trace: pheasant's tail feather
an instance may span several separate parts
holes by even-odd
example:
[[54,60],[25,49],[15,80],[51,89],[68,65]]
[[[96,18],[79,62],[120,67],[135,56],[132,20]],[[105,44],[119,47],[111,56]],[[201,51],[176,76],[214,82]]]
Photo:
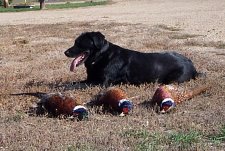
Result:
[[190,99],[194,97],[195,96],[196,96],[201,93],[205,91],[211,87],[211,85],[209,84],[205,84],[207,85],[200,86],[195,88],[190,91],[187,91],[185,95],[185,99]]
[[39,99],[44,97],[48,96],[48,93],[38,92],[31,93],[33,92],[29,93],[19,93],[11,94],[9,95],[17,96],[24,95],[33,96],[39,98]]

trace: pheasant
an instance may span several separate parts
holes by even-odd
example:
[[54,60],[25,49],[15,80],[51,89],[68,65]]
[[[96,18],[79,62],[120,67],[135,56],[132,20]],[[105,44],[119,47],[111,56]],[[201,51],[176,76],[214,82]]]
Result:
[[160,113],[164,113],[168,112],[172,109],[175,108],[176,105],[181,103],[182,102],[186,100],[188,100],[201,93],[208,89],[211,86],[207,85],[206,85],[192,89],[193,90],[189,90],[181,89],[180,87],[173,85],[163,85],[163,86],[158,87],[154,94],[152,98],[152,102],[153,104],[157,104],[160,108]]
[[37,92],[39,93],[28,93],[12,94],[15,95],[29,95],[38,97],[40,100],[41,101],[37,102],[36,113],[38,115],[43,114],[47,111],[48,115],[55,117],[57,117],[61,115],[67,116],[71,116],[78,119],[78,120],[87,119],[88,117],[88,113],[87,108],[81,105],[81,103],[79,99],[66,96],[60,93],[41,93]]
[[124,116],[128,114],[132,110],[133,106],[133,104],[129,99],[128,101],[127,96],[123,90],[119,88],[114,87],[110,87],[105,90],[99,93],[96,98],[95,101],[92,101],[88,103],[89,105],[102,106],[103,106],[103,108],[107,110],[114,111],[120,114],[120,116]]

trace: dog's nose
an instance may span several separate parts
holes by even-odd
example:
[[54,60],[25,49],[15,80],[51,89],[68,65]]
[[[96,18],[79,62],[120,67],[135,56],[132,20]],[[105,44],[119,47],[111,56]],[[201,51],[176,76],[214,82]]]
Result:
[[64,52],[64,53],[68,58],[70,56],[69,53],[68,49],[67,51]]

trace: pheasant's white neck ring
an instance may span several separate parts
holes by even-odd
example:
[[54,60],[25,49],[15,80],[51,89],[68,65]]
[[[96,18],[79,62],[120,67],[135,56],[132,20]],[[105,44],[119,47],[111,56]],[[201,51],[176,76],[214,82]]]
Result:
[[87,110],[84,106],[80,105],[78,105],[74,107],[73,112],[75,112],[79,110]]

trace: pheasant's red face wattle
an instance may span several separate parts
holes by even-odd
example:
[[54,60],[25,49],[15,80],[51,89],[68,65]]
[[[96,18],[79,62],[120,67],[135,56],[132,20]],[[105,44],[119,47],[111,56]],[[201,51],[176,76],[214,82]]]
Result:
[[171,106],[165,105],[161,107],[161,112],[162,110],[166,112],[167,111],[169,110]]
[[121,111],[125,114],[128,114],[129,110],[128,108],[123,108],[123,111]]

